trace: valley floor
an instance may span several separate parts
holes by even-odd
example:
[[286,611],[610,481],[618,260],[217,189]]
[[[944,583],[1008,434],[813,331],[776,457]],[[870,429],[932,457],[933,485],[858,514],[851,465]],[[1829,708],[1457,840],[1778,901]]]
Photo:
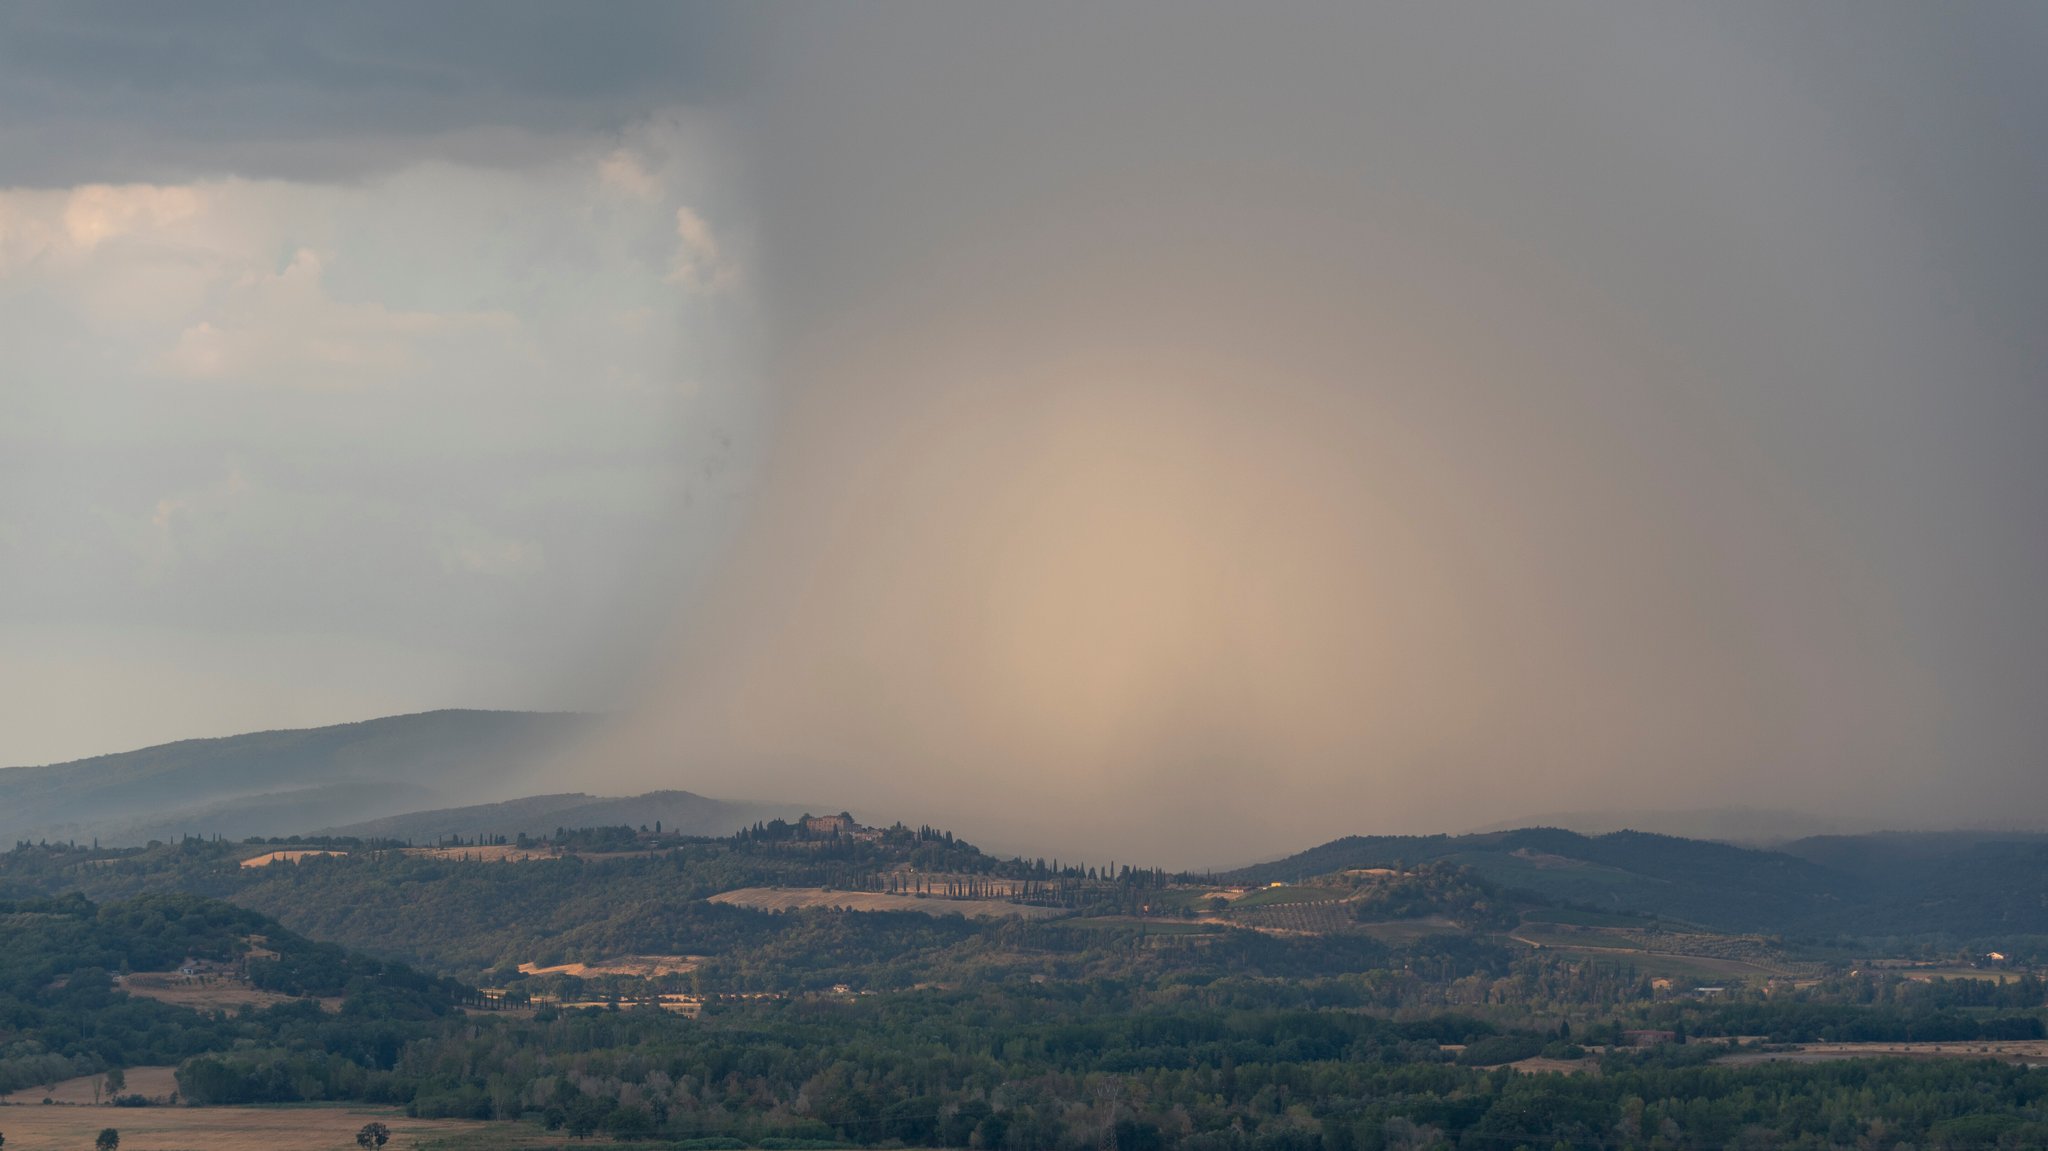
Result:
[[[96,1103],[95,1087],[100,1086],[103,1097],[104,1075],[92,1075],[65,1080],[46,1087],[29,1087],[11,1094],[0,1093],[0,1105],[39,1105],[46,1097],[56,1104],[87,1105]],[[151,1066],[127,1068],[123,1094],[139,1095],[161,1103],[177,1090],[174,1066]],[[0,1121],[0,1133],[7,1130],[5,1123]]]
[[1719,1061],[1731,1065],[1777,1062],[1807,1063],[1878,1057],[1903,1057],[1927,1059],[1987,1059],[2033,1067],[2048,1066],[2048,1040],[1924,1043],[1817,1043],[1793,1045],[1781,1050],[1738,1052]]
[[383,1122],[391,1130],[393,1148],[408,1148],[435,1139],[466,1138],[480,1140],[471,1146],[489,1145],[489,1132],[503,1132],[509,1142],[538,1132],[528,1124],[412,1119],[393,1108],[335,1106],[243,1107],[126,1107],[34,1104],[0,1106],[0,1131],[8,1151],[71,1151],[92,1146],[99,1131],[111,1127],[118,1130],[123,1151],[354,1151],[356,1133],[369,1121]]

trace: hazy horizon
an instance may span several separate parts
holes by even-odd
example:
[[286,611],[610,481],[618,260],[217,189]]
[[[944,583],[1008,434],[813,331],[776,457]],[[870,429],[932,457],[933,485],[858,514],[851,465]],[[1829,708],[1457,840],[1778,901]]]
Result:
[[[1190,864],[1265,857],[1345,834],[1458,831],[1549,812],[1814,811],[1847,825],[1974,826],[2047,802],[2048,588],[2048,328],[2047,15],[2015,7],[1582,5],[1545,9],[1045,5],[808,11],[805,15],[621,5],[604,20],[493,21],[484,6],[247,14],[20,7],[0,15],[0,384],[1,763],[53,762],[170,740],[456,706],[618,711],[621,720],[534,789],[615,793],[672,787],[735,800],[809,796],[1013,843]],[[185,51],[147,57],[152,29]]]
[[[1859,818],[1797,810],[1734,806],[1649,810],[1607,809],[1531,812],[1482,824],[1340,831],[1330,839],[1356,835],[1466,836],[1535,828],[1560,828],[1591,836],[1630,831],[1715,841],[1768,850],[1813,837],[1896,834],[2043,835],[2048,829],[2037,819],[1982,819],[1959,822]],[[1122,844],[1071,838],[1057,829],[1035,831],[1009,824],[985,810],[961,812],[959,823],[945,828],[999,857],[1055,855],[1091,860]],[[394,807],[392,816],[370,816],[369,823],[463,807],[490,807],[546,795],[583,794],[596,801],[633,798],[613,790],[547,792],[546,785],[561,778],[556,771],[492,772],[490,785],[478,791],[475,777],[443,803]],[[829,813],[853,806],[855,818],[880,826],[919,823],[931,810],[913,800],[908,810],[861,807],[826,796],[798,797],[738,793],[703,796],[717,802]],[[1329,841],[1316,839],[1278,843],[1250,853],[1215,855],[1184,843],[1168,846],[1162,857],[1121,858],[1121,862],[1220,872],[1279,859]],[[59,764],[17,764],[12,767],[60,767],[169,746],[153,745],[146,748],[121,748]],[[173,743],[203,742],[316,729],[289,728],[199,736]],[[451,714],[440,711],[396,716],[367,716],[341,722],[342,727]],[[319,827],[267,826],[264,834],[324,833]],[[620,718],[559,711],[554,716],[573,719]],[[483,711],[483,715],[508,716],[538,713]],[[468,833],[486,833],[490,827],[463,825]],[[679,786],[652,791],[691,790]]]

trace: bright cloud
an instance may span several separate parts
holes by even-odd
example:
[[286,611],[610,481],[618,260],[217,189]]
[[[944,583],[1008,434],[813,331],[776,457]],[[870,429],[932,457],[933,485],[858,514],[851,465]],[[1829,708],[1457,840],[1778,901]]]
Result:
[[723,255],[709,225],[686,205],[675,209],[675,231],[677,245],[668,279],[697,291],[707,293],[722,291],[732,286],[737,272]]
[[[143,627],[214,643],[223,635],[302,636],[309,660],[346,635],[353,650],[418,653],[406,666],[448,678],[405,684],[412,699],[483,705],[608,705],[655,634],[647,625],[711,552],[733,484],[726,439],[752,419],[745,303],[708,219],[721,219],[717,164],[683,124],[664,119],[524,170],[429,162],[346,184],[246,179],[0,190],[0,345],[7,357],[0,397],[0,560],[13,592],[0,607],[0,654],[75,628]],[[527,668],[521,691],[470,697],[476,683],[505,683],[504,667]],[[404,668],[361,666],[365,683],[413,674]],[[99,748],[106,734],[81,731],[76,752]]]
[[663,194],[662,181],[649,170],[644,159],[632,150],[621,148],[606,155],[599,163],[599,179],[604,187],[637,200],[651,203],[659,200]]
[[402,384],[421,373],[437,344],[459,356],[483,356],[516,337],[520,318],[508,312],[396,310],[376,301],[335,300],[323,284],[323,257],[310,249],[300,249],[281,273],[246,276],[213,295],[220,320],[204,319],[184,329],[156,362],[161,371],[190,379],[232,379],[256,385],[291,386],[389,386]]
[[100,184],[75,188],[67,197],[63,212],[63,232],[72,243],[87,251],[106,241],[134,232],[157,229],[198,214],[202,206],[202,196],[198,188],[143,185],[115,186]]

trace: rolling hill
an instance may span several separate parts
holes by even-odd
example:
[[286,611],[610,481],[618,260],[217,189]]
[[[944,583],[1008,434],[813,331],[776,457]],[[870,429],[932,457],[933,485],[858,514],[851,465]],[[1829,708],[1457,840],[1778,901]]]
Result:
[[575,714],[446,710],[303,730],[283,730],[180,742],[66,763],[0,770],[0,842],[47,839],[133,844],[191,834],[244,837],[364,820],[458,802],[505,799],[532,790],[531,775],[587,730],[593,717]]
[[1655,914],[1732,931],[1779,931],[1814,922],[1821,913],[1863,894],[1862,880],[1795,856],[1705,841],[1627,831],[1592,837],[1553,828],[1525,828],[1511,831],[1457,836],[1403,837],[1345,837],[1284,859],[1243,869],[1230,877],[1251,882],[1291,881],[1340,870],[1423,862],[1449,862],[1465,866],[1504,888],[1528,891],[1545,898],[1614,911]]
[[2048,835],[1974,832],[1825,836],[1793,841],[1771,851],[1630,831],[1588,836],[1552,827],[1466,835],[1345,837],[1285,858],[1233,871],[1225,878],[1246,883],[1291,882],[1350,869],[1432,862],[1461,864],[1500,887],[1555,901],[1616,912],[1659,916],[1730,932],[1756,932],[1808,938],[1842,935],[1948,936],[1965,942],[2048,934]]
[[455,836],[514,835],[542,836],[562,828],[658,825],[680,835],[723,836],[758,821],[795,818],[807,810],[800,805],[730,802],[708,798],[685,791],[669,790],[628,797],[600,797],[579,793],[532,796],[497,803],[412,812],[322,829],[321,834],[427,842]]

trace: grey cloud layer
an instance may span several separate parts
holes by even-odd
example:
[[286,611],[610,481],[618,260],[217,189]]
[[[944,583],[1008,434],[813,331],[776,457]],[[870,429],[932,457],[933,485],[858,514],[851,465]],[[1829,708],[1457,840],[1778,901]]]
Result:
[[643,2],[608,4],[599,12],[574,5],[535,2],[329,5],[208,2],[176,5],[25,3],[0,9],[0,185],[62,186],[91,181],[179,180],[215,176],[351,179],[426,159],[518,164],[563,151],[591,133],[614,130],[662,108],[713,103],[738,91],[756,49],[755,24],[727,5]]

